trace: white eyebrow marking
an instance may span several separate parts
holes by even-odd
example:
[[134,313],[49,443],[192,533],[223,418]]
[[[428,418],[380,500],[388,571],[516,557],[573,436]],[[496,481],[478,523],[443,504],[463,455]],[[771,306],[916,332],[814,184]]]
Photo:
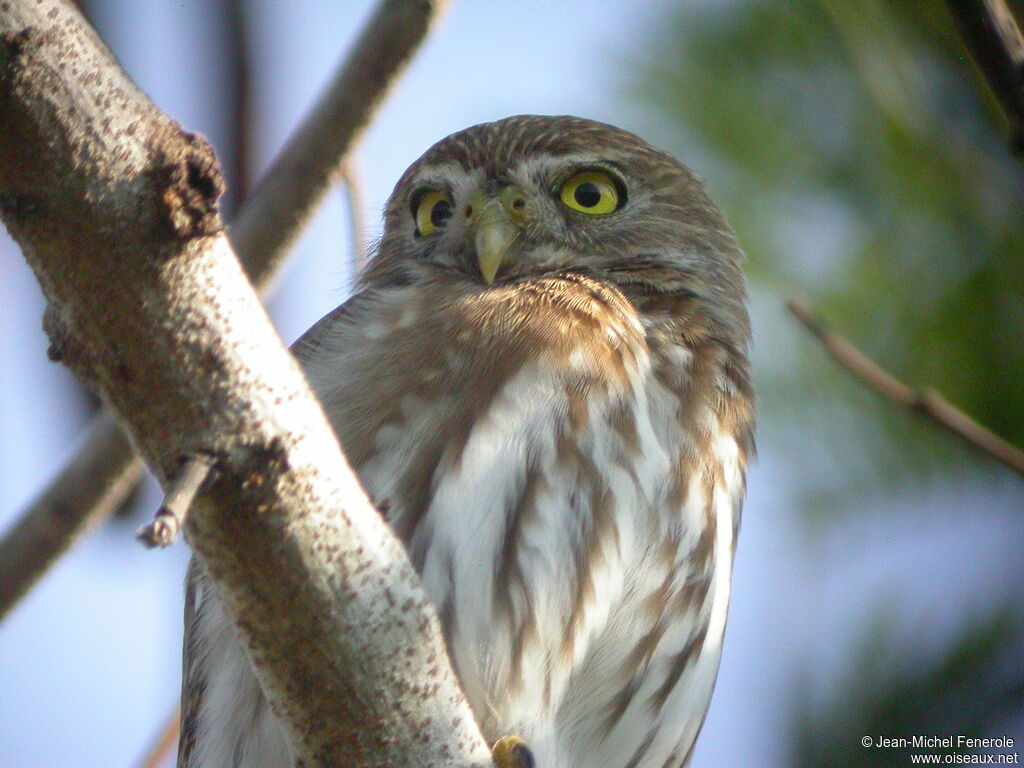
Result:
[[444,190],[450,193],[454,199],[458,200],[483,183],[483,169],[475,168],[467,171],[460,163],[448,161],[429,164],[420,169],[417,173],[408,183],[407,197],[411,200],[412,196],[418,191],[426,187]]
[[449,184],[458,183],[482,173],[482,169],[474,168],[468,172],[460,163],[449,161],[448,162],[432,163],[419,169],[411,181],[415,185],[426,183],[442,183]]

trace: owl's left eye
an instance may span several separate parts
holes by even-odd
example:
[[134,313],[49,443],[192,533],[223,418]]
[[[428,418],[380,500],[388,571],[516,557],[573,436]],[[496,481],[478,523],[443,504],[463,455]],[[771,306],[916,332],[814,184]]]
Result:
[[624,194],[620,192],[620,187],[610,175],[601,171],[584,171],[573,175],[564,182],[560,191],[561,201],[572,210],[589,215],[602,215],[611,213],[619,209],[625,201]]
[[418,234],[424,236],[432,234],[436,229],[443,226],[453,214],[452,202],[447,193],[436,190],[429,190],[417,196],[413,208]]

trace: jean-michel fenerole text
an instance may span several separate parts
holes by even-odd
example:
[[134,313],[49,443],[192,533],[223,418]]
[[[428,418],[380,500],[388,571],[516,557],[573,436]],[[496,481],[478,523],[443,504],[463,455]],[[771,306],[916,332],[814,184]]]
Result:
[[962,735],[950,736],[931,736],[915,735],[910,737],[890,737],[878,736],[873,739],[872,746],[879,748],[898,748],[933,749],[938,748],[953,749],[1002,749],[1014,747],[1014,738],[1006,736],[990,738],[970,737]]

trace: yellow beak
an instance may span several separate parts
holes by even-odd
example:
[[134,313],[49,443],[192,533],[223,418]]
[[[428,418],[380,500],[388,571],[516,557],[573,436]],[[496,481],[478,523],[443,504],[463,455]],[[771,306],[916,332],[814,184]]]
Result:
[[481,210],[473,218],[474,245],[481,275],[487,285],[491,285],[504,264],[508,250],[521,232],[522,212],[524,197],[518,189],[510,186],[497,196],[484,202]]

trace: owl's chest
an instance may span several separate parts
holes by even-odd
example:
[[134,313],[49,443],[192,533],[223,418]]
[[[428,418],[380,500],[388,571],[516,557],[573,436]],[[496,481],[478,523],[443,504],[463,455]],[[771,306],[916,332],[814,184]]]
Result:
[[[687,385],[687,369],[696,357],[685,350],[671,360],[651,353],[645,337],[629,319],[598,313],[589,318],[505,317],[492,335],[477,325],[405,310],[404,327],[379,321],[347,327],[333,359],[320,353],[309,373],[362,484],[402,538],[438,612],[460,681],[486,733],[495,737],[509,727],[543,738],[588,653],[615,664],[662,621],[651,615],[648,630],[625,599],[656,607],[658,590],[705,582],[712,563],[732,554],[723,544],[721,557],[707,554],[706,521],[719,508],[714,499],[739,493],[733,488],[718,489],[714,447],[717,424],[710,387]],[[722,504],[722,531],[732,531],[732,505]]]
[[[571,447],[603,417],[611,428],[625,433],[636,426],[628,414],[651,397],[647,387],[651,364],[642,327],[632,308],[618,293],[595,282],[548,279],[490,290],[421,286],[356,297],[347,308],[346,320],[316,339],[316,347],[299,345],[298,353],[353,466],[373,498],[387,510],[401,537],[408,539],[443,481],[466,467],[484,468],[488,451],[508,466],[522,466],[512,456],[537,457],[553,439]],[[504,475],[492,466],[492,483]]]
[[[433,306],[398,296],[359,315],[333,341],[337,354],[318,352],[306,367],[349,459],[368,492],[392,522],[400,536],[409,542],[439,495],[455,485],[464,497],[479,484],[490,498],[512,498],[523,490],[525,474],[574,466],[585,472],[644,462],[676,438],[676,399],[658,383],[639,321],[620,300],[616,306],[573,284],[568,292],[551,290],[532,301],[512,290],[468,296],[461,301],[440,301]],[[646,428],[658,433],[641,449],[639,432]]]
[[[581,658],[593,629],[604,621],[613,601],[644,562],[653,542],[680,523],[669,499],[679,496],[677,464],[679,449],[677,399],[660,385],[643,360],[625,376],[611,375],[581,348],[573,354],[541,353],[523,360],[499,381],[465,382],[465,369],[439,367],[436,394],[424,393],[415,380],[397,399],[395,420],[379,428],[356,470],[366,489],[403,539],[439,614],[460,678],[486,729],[489,722],[507,722],[515,710],[543,712],[525,703],[559,699],[568,677],[542,678],[521,667],[521,658],[533,657],[549,668],[558,668],[558,657]],[[341,427],[341,441],[346,450],[355,436]]]

